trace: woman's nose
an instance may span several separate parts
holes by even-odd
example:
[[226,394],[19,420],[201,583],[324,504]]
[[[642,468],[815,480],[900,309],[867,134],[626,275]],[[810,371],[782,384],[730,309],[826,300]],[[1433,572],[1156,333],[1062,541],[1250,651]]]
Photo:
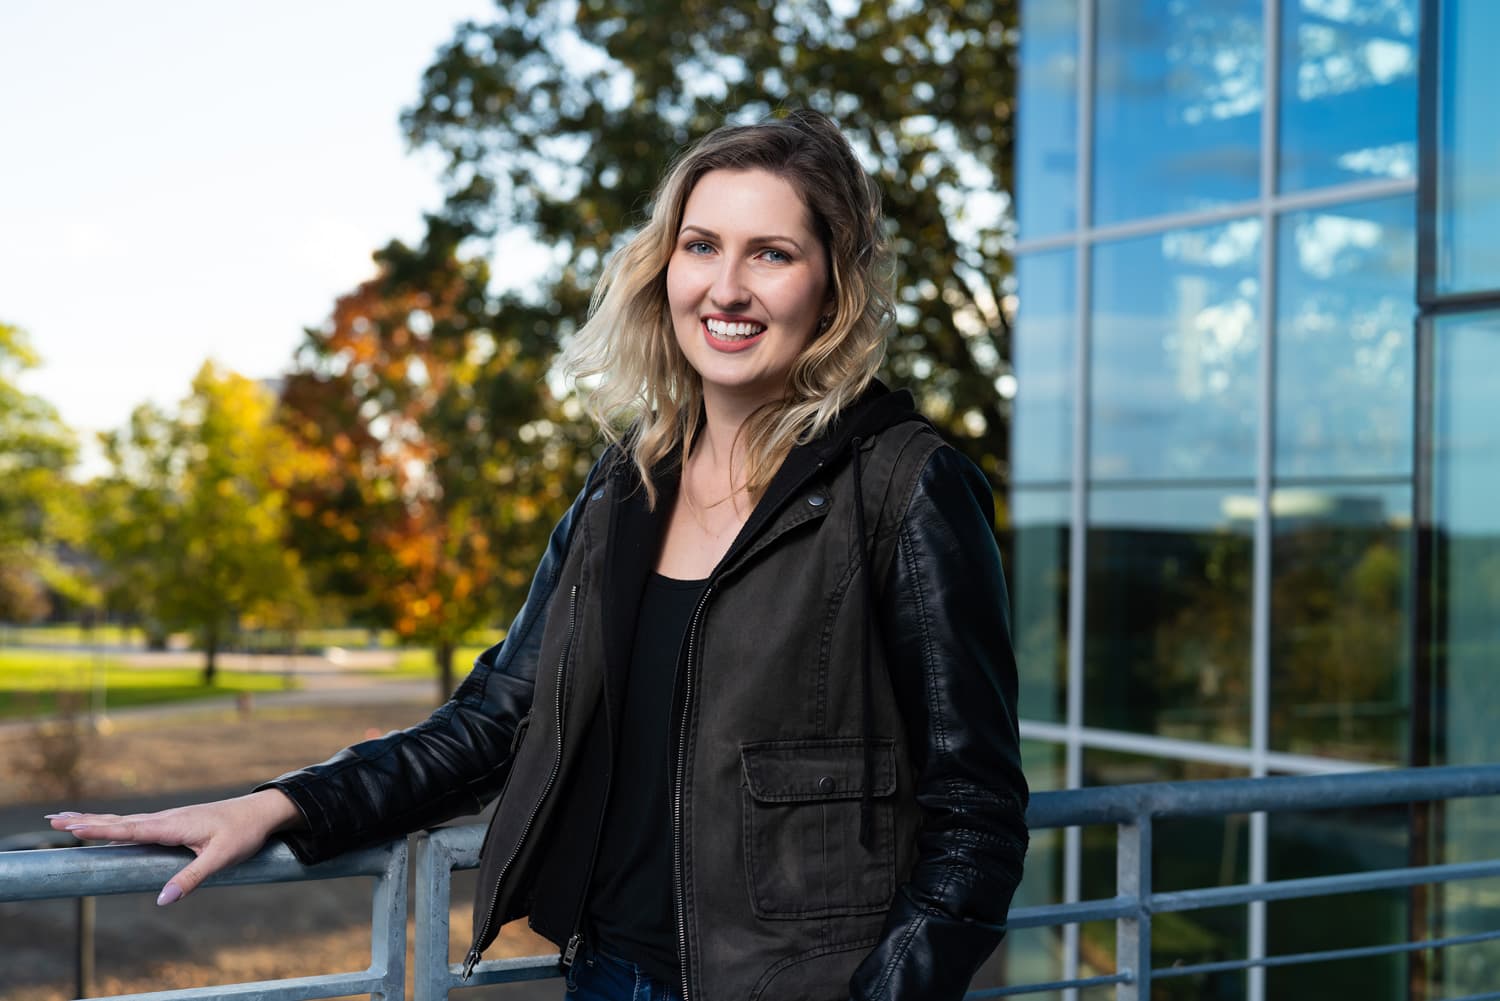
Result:
[[749,297],[741,272],[740,263],[727,257],[721,261],[710,290],[710,295],[716,305],[723,308],[744,304]]

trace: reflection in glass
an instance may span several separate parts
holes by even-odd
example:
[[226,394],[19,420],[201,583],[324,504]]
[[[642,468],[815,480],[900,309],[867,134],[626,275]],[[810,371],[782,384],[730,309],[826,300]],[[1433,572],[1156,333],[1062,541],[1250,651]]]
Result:
[[[1410,863],[1409,808],[1403,804],[1397,806],[1268,814],[1267,877],[1272,881],[1404,867]],[[1397,890],[1269,903],[1267,907],[1267,952],[1271,955],[1406,941],[1409,937],[1408,892]],[[1280,1001],[1326,1001],[1331,998],[1357,998],[1361,1001],[1407,1001],[1407,957],[1384,956],[1267,970],[1265,996]],[[1446,994],[1412,995],[1443,998]]]
[[1070,539],[1070,492],[1017,489],[1012,496],[1014,555],[1009,576],[1013,606],[1013,636],[1019,676],[1019,711],[1021,718],[1052,722],[1064,721],[1066,700],[1068,575]]
[[1074,391],[1073,384],[1076,333],[1074,252],[1068,250],[1020,257],[1015,264],[1019,305],[1013,338],[1017,390],[1012,421],[1012,478],[1015,483],[1068,482],[1071,478]]
[[1274,530],[1271,644],[1271,746],[1277,750],[1399,765],[1409,761],[1410,539],[1411,488],[1332,485],[1278,490],[1271,498]]
[[1024,0],[1021,10],[1019,94],[1016,130],[1016,180],[1017,214],[1021,237],[1031,239],[1077,229],[1078,28],[1079,24],[1078,0]]
[[[1063,942],[1060,928],[1014,929],[1007,933],[992,959],[983,966],[970,986],[974,990],[1020,983],[1044,983],[1063,979]],[[1012,902],[1012,909],[1061,903],[1063,899],[1063,837],[1060,829],[1038,830],[1031,832],[1025,863],[1025,876]],[[1022,740],[1021,751],[1027,779],[1033,793],[1066,788],[1065,753],[1062,745],[1038,741]],[[1059,1001],[1060,994],[1038,993],[1027,997],[1050,1001]]]
[[1408,475],[1411,469],[1412,433],[1415,244],[1413,199],[1407,196],[1287,215],[1280,223],[1276,370],[1276,471],[1281,476]]
[[1280,190],[1287,191],[1361,181],[1416,176],[1419,0],[1382,0],[1376,3],[1330,3],[1325,0],[1282,0],[1282,30]]
[[1094,478],[1237,478],[1254,476],[1258,362],[1260,345],[1258,260],[1262,226],[1258,220],[1250,219],[1096,246],[1094,262],[1090,427],[1091,469]]
[[1253,488],[1249,484],[1236,496],[1213,489],[1095,489],[1090,498],[1086,608],[1084,716],[1085,725],[1210,742],[1245,745],[1248,741],[1249,707]]
[[1496,128],[1495,95],[1500,92],[1500,61],[1495,54],[1495,40],[1500,37],[1500,5],[1491,0],[1448,0],[1441,4],[1441,63],[1439,67],[1438,152],[1437,291],[1447,293],[1500,289],[1500,129]]
[[1256,197],[1259,189],[1259,148],[1265,52],[1261,0],[1099,0],[1097,12],[1097,70],[1095,92],[1095,223],[1104,224],[1169,213],[1205,209]]
[[[1500,729],[1495,726],[1495,707],[1500,705],[1500,500],[1500,394],[1496,390],[1496,373],[1500,371],[1500,313],[1446,317],[1434,321],[1432,495],[1430,613],[1432,625],[1433,677],[1424,680],[1434,705],[1432,763],[1471,764],[1500,760]],[[1433,862],[1456,862],[1491,857],[1500,838],[1500,805],[1490,799],[1449,801],[1434,827]],[[1492,926],[1496,881],[1472,882],[1446,892],[1434,916],[1434,932],[1456,936]],[[1500,943],[1464,947],[1462,957],[1441,966],[1442,988],[1434,996],[1452,996],[1492,989],[1500,979]]]
[[[1153,824],[1153,888],[1161,892],[1237,884],[1248,880],[1249,831],[1245,815],[1223,817],[1157,819]],[[1152,919],[1152,966],[1161,967],[1242,959],[1247,955],[1247,923],[1245,907],[1227,907],[1197,911],[1156,913]],[[1083,759],[1084,786],[1150,782],[1176,782],[1245,777],[1244,771],[1222,766],[1087,749]],[[1109,898],[1115,893],[1116,829],[1090,825],[1082,830],[1081,892],[1084,899]],[[1152,1001],[1243,1001],[1246,993],[1244,973],[1222,973],[1153,982]],[[1115,945],[1112,926],[1085,926],[1081,942],[1084,976],[1114,972]]]

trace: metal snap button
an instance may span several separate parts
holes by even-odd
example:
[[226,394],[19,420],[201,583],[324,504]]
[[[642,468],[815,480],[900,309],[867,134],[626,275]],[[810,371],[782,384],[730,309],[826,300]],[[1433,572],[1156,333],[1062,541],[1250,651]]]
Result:
[[818,784],[819,791],[825,794],[829,794],[833,792],[835,788],[835,780],[830,776],[825,775],[819,779]]
[[596,501],[602,498],[604,494],[604,488],[601,487],[595,490],[589,499]]
[[807,503],[814,508],[824,506],[827,500],[826,496],[819,494],[812,494],[807,499]]

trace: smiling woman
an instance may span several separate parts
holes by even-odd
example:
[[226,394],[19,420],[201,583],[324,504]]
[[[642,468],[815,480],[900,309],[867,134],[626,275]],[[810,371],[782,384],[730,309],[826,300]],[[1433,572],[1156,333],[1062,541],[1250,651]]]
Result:
[[326,763],[283,775],[248,797],[135,818],[60,816],[53,822],[88,838],[186,843],[200,855],[163,890],[168,904],[277,833],[308,863],[499,801],[483,846],[467,975],[505,922],[521,915],[558,946],[573,1001],[657,999],[957,999],[1000,939],[1025,856],[1027,787],[1020,765],[1014,665],[989,481],[917,415],[911,396],[875,381],[891,319],[890,266],[877,193],[838,128],[822,114],[795,111],[783,119],[716,130],[680,156],[658,190],[650,220],[612,259],[566,358],[609,445],[553,536],[506,641],[484,652],[453,698],[422,724],[347,748]]

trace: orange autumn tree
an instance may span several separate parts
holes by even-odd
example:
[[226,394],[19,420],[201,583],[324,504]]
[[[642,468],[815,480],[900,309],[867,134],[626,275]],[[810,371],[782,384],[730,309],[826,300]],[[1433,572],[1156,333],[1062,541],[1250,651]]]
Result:
[[546,378],[559,335],[549,311],[491,296],[487,262],[459,255],[464,230],[432,220],[420,247],[393,242],[375,254],[378,274],[338,300],[329,323],[308,331],[282,391],[282,418],[304,448],[318,456],[322,471],[293,498],[293,543],[316,570],[320,591],[342,602],[353,620],[393,627],[403,639],[433,648],[443,696],[453,689],[453,653],[469,632],[505,623],[519,605],[552,524],[565,508],[587,467],[587,441],[548,390]]

